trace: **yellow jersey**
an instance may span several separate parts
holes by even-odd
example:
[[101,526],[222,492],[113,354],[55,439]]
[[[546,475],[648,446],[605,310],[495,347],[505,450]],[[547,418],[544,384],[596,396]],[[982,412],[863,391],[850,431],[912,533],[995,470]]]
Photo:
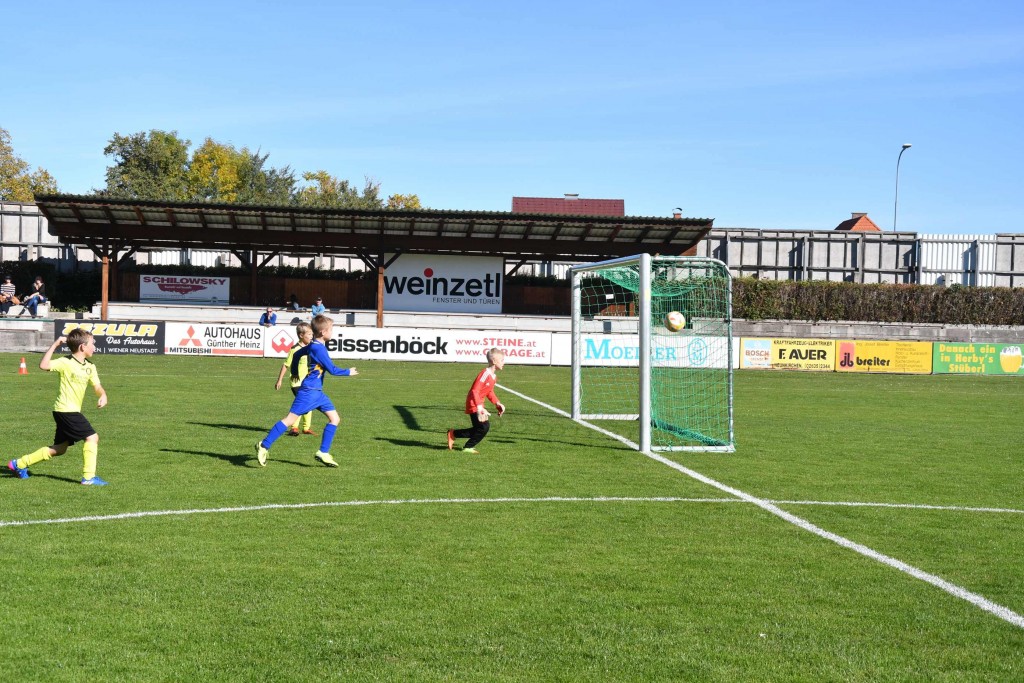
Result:
[[53,408],[53,412],[80,412],[84,398],[86,389],[90,383],[95,388],[100,387],[100,382],[95,365],[89,360],[77,360],[72,355],[51,360],[49,371],[58,373],[60,377],[59,393]]
[[[300,363],[298,370],[298,379],[292,379],[290,385],[293,389],[301,386],[304,379],[308,373],[308,367],[306,363]],[[291,366],[295,353],[300,349],[305,347],[299,344],[294,344],[291,348],[284,363],[284,366],[287,370],[287,374],[290,378]]]

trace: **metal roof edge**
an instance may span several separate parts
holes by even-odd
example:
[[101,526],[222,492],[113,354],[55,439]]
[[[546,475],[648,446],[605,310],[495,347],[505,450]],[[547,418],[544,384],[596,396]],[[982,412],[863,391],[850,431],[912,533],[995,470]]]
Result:
[[326,214],[369,217],[444,218],[476,219],[533,222],[547,221],[568,223],[631,224],[684,225],[710,225],[715,220],[711,218],[685,218],[629,216],[596,216],[572,214],[537,214],[512,212],[435,209],[407,210],[337,208],[294,205],[166,201],[117,198],[106,195],[42,194],[35,196],[35,204],[87,204],[196,210],[206,209],[224,211],[290,214],[302,213],[318,215]]

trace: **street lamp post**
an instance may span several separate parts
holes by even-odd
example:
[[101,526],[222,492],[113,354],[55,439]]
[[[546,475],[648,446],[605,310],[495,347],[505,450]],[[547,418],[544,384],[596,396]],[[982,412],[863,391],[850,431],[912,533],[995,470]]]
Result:
[[910,143],[904,143],[897,160],[896,171],[895,191],[894,208],[893,231],[896,232],[897,215],[898,199],[899,167],[900,161],[903,153],[912,146]]

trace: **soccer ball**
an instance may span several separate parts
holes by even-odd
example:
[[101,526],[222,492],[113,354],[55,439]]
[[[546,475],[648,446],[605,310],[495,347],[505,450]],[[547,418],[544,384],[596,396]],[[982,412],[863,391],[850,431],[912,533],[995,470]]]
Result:
[[670,331],[677,332],[684,328],[686,324],[685,316],[677,311],[672,311],[667,313],[664,320],[665,327]]

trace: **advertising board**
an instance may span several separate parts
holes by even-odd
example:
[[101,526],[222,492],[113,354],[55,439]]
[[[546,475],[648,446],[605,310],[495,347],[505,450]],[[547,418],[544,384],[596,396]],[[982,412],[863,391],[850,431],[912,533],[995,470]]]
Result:
[[932,369],[932,342],[897,342],[873,340],[839,340],[837,349],[836,372],[931,374]]
[[770,339],[742,338],[740,342],[740,361],[739,368],[744,369],[750,368],[769,369],[772,367],[772,344]]
[[166,327],[166,336],[165,353],[176,355],[211,355],[234,356],[264,356],[264,338],[268,336],[264,327],[257,325],[234,325],[203,323],[187,323],[167,322]]
[[812,371],[833,371],[835,367],[836,342],[832,340],[812,339],[783,339],[775,338],[771,340],[771,369],[788,369]]
[[[463,362],[486,363],[485,352],[489,347],[504,349],[509,364],[549,365],[551,361],[551,334],[546,332],[496,332],[415,328],[335,328],[333,338],[327,341],[326,346],[331,357],[345,359],[430,361],[435,362]],[[276,331],[269,336],[266,355],[280,357],[287,354],[284,337]]]
[[[166,323],[154,321],[141,322],[92,320],[88,321],[72,320],[55,320],[53,340],[66,335],[73,329],[80,328],[93,332],[97,354],[130,354],[151,355],[164,353],[165,327]],[[71,353],[66,345],[61,345],[56,352],[63,354]]]
[[415,254],[404,254],[387,268],[384,278],[384,309],[394,311],[492,313],[501,313],[502,309],[504,260],[499,257],[479,257]]
[[[703,367],[728,368],[728,338],[697,335],[679,335],[668,338],[659,338],[658,344],[651,349],[651,362],[654,367]],[[589,366],[639,366],[639,335],[585,334],[581,336],[582,352],[581,364]],[[571,361],[571,336],[566,334],[554,334],[552,344],[552,365],[569,365]]]
[[226,304],[230,302],[230,279],[226,277],[215,277],[155,274],[142,274],[139,280],[139,299],[141,303]]
[[1020,344],[964,343],[937,342],[932,344],[933,350],[933,372],[937,374],[971,374],[1024,376],[1024,361]]

